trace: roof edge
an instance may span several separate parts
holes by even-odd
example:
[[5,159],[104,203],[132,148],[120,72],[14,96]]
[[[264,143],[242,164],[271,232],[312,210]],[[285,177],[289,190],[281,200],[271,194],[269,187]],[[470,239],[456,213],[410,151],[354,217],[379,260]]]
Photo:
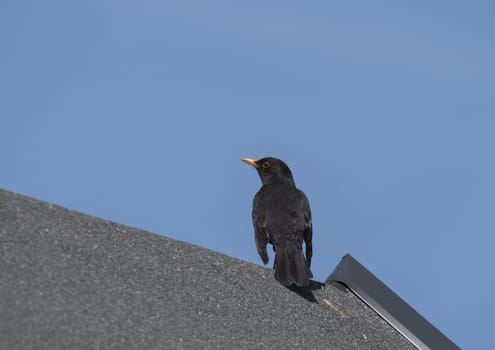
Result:
[[338,282],[343,284],[372,309],[389,324],[396,329],[414,345],[419,349],[461,349],[409,305],[368,270],[348,253],[342,259],[324,283]]

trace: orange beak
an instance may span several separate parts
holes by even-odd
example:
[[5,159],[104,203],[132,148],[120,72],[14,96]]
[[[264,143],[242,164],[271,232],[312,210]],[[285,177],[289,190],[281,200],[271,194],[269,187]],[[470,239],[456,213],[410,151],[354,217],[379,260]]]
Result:
[[259,166],[259,165],[255,160],[247,158],[241,158],[242,161],[256,168],[260,167]]

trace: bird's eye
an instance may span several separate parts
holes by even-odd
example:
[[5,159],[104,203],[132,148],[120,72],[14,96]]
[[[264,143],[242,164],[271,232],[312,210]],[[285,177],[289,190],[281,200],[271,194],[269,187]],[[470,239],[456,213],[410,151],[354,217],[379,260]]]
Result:
[[270,167],[270,163],[267,161],[266,161],[262,163],[262,167],[265,168],[265,169]]

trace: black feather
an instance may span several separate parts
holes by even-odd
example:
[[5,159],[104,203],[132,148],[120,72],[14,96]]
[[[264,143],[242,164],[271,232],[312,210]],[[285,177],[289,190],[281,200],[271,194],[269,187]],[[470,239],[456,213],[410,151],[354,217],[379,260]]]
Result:
[[[269,259],[266,248],[267,244],[272,244],[275,252],[275,260],[274,267],[276,280],[286,286],[307,286],[312,275],[310,268],[312,253],[312,222],[309,201],[303,192],[296,188],[290,169],[283,161],[270,157],[256,161],[258,173],[263,184],[253,201],[252,216],[257,250],[264,264],[267,264]],[[305,257],[302,248],[303,240],[305,245]]]

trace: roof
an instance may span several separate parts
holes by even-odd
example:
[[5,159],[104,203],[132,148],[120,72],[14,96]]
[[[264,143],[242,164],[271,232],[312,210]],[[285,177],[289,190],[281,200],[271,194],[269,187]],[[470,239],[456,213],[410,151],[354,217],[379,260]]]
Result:
[[274,280],[272,270],[190,244],[86,215],[54,205],[0,189],[0,324],[0,348],[11,349],[96,348],[183,349],[284,349],[297,348],[322,349],[415,349],[414,345],[391,326],[355,294],[328,284],[312,283],[315,303],[282,286]]
[[461,349],[444,335],[376,277],[355,259],[347,253],[328,278],[327,283],[337,282],[342,283],[374,310],[402,334],[420,349]]

